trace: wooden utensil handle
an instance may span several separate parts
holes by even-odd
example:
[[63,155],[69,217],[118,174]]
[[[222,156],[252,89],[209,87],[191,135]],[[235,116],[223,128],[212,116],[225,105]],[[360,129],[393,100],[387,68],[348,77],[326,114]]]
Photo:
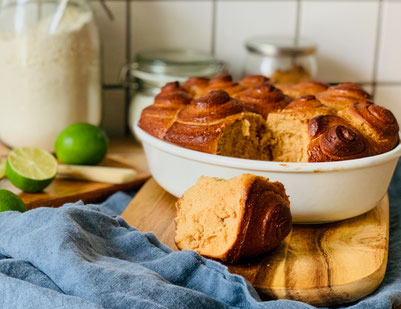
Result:
[[58,165],[58,176],[65,178],[93,181],[98,182],[102,182],[114,184],[122,184],[130,182],[136,180],[137,173],[134,169],[126,168],[107,167],[99,166],[93,166],[71,165]]

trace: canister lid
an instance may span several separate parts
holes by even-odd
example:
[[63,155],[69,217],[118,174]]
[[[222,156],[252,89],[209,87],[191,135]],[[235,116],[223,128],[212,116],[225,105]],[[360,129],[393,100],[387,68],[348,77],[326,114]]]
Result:
[[301,38],[297,39],[293,37],[273,36],[266,36],[264,37],[255,37],[247,40],[245,44],[248,51],[254,53],[266,56],[297,56],[314,54],[316,51],[316,46],[313,42],[306,39]]
[[181,49],[166,49],[162,50],[150,50],[137,53],[135,60],[137,66],[136,71],[143,77],[142,73],[170,77],[178,79],[186,79],[192,76],[211,77],[221,72],[223,64],[211,55],[200,51]]

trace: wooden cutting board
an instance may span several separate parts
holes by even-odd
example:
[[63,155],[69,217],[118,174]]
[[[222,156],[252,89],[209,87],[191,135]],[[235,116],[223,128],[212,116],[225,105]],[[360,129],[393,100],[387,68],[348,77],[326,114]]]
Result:
[[[86,203],[91,203],[98,202],[106,198],[114,192],[132,190],[142,185],[150,176],[143,150],[132,138],[119,139],[111,140],[107,157],[101,165],[105,166],[134,168],[137,172],[137,178],[133,181],[125,184],[117,185],[103,183],[61,179],[56,178],[51,185],[42,192],[33,194],[24,193],[15,187],[5,178],[0,181],[0,188],[10,190],[19,195],[25,203],[28,209],[32,209],[41,206],[50,206],[57,207],[69,202],[75,202],[81,200]],[[0,158],[5,159],[9,151],[8,148],[0,144]]]
[[[256,289],[264,300],[283,298],[302,301],[319,306],[325,306],[338,305],[359,299],[374,291],[380,284],[384,276],[387,263],[389,227],[389,208],[387,195],[375,208],[366,214],[350,219],[335,223],[316,225],[296,225],[280,247],[268,254],[259,258],[242,262],[228,266],[230,272],[244,276]],[[175,198],[159,186],[154,179],[150,179],[137,194],[123,214],[124,219],[131,225],[143,232],[153,232],[161,242],[177,251],[174,241],[174,232]]]

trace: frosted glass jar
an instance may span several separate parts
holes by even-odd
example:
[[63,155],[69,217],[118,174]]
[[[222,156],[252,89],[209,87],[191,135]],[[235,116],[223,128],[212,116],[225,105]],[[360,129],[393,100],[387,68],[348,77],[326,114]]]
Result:
[[134,128],[140,118],[141,113],[144,108],[152,104],[156,95],[160,92],[160,88],[169,82],[175,81],[184,82],[190,77],[194,76],[207,77],[212,77],[223,71],[223,63],[217,60],[209,54],[192,50],[187,50],[173,49],[171,50],[153,50],[141,52],[136,55],[135,62],[124,67],[122,73],[123,78],[128,86],[134,91],[129,110],[129,124],[132,132],[135,137]]
[[310,41],[303,39],[296,40],[288,37],[258,37],[247,40],[245,44],[248,52],[245,65],[245,74],[260,74],[271,77],[273,82],[288,83],[295,83],[304,80],[313,79],[317,73],[316,46]]
[[9,147],[34,146],[52,151],[55,140],[59,132],[68,125],[77,122],[87,122],[98,125],[101,119],[100,45],[98,32],[91,7],[85,0],[70,0],[56,29],[51,26],[55,22],[61,1],[55,0],[2,0],[0,10],[0,138]]

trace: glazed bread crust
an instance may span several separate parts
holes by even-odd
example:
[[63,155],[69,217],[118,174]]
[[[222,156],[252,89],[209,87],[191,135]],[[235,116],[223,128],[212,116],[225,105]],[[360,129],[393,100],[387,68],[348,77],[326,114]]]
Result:
[[357,102],[370,103],[372,98],[371,95],[364,90],[359,84],[353,83],[344,83],[335,86],[329,87],[326,91],[316,94],[317,99],[327,106],[334,109],[334,110],[339,111],[348,107]]
[[284,94],[294,99],[307,95],[315,95],[319,93],[324,92],[328,87],[326,84],[314,81],[304,81],[306,82],[301,82],[297,84],[275,84],[275,88],[276,87],[281,90]]
[[308,126],[308,131],[310,138],[310,142],[308,148],[309,158],[308,162],[337,161],[355,159],[369,156],[373,154],[374,152],[372,145],[355,129],[351,126],[343,119],[334,115],[320,115],[310,120]]
[[246,112],[242,102],[232,98],[223,90],[210,91],[207,96],[194,100],[179,112],[177,119],[164,135],[164,140],[168,141],[186,148],[214,154],[218,154],[246,158],[270,158],[270,152],[264,144],[261,137],[266,131],[265,121],[260,115],[253,113]]
[[162,140],[167,131],[175,121],[180,110],[184,108],[191,101],[191,97],[188,91],[181,87],[178,82],[172,82],[163,87],[160,92],[155,98],[154,104],[145,108],[142,112],[138,126],[150,134]]
[[[280,90],[276,88],[271,84],[267,82],[263,82],[258,84],[257,85],[240,92],[233,95],[233,97],[243,102],[246,110],[252,112],[263,115],[262,116],[266,119],[269,113],[275,111],[285,108],[291,101],[291,99],[283,94]],[[247,85],[252,85],[248,80]]]
[[[294,85],[284,84],[272,84],[269,79],[261,75],[250,75],[235,83],[229,74],[221,74],[211,79],[196,77],[190,78],[181,87],[177,82],[166,85],[155,99],[154,104],[143,111],[139,124],[142,129],[158,138],[190,149],[227,156],[251,159],[291,162],[314,162],[352,159],[386,152],[394,148],[399,142],[399,126],[393,114],[388,110],[372,103],[372,98],[360,85],[353,83],[345,83],[329,87],[322,83],[312,81],[302,82]],[[333,147],[338,147],[338,153],[326,146],[317,146],[316,138],[309,135],[308,124],[312,117],[330,115],[340,117],[344,123],[340,125],[353,133],[348,133],[342,129],[327,129],[331,132],[317,139],[322,140],[329,135],[336,141]],[[338,137],[343,133],[350,137],[355,133],[358,141],[360,136],[369,144],[368,152],[353,153],[356,141],[348,142]],[[350,147],[350,155],[345,152],[345,147]]]
[[373,145],[377,153],[384,153],[394,148],[399,143],[399,127],[396,119],[390,111],[380,106],[370,103],[362,103],[358,102],[351,105],[337,114],[345,119],[362,133]]

